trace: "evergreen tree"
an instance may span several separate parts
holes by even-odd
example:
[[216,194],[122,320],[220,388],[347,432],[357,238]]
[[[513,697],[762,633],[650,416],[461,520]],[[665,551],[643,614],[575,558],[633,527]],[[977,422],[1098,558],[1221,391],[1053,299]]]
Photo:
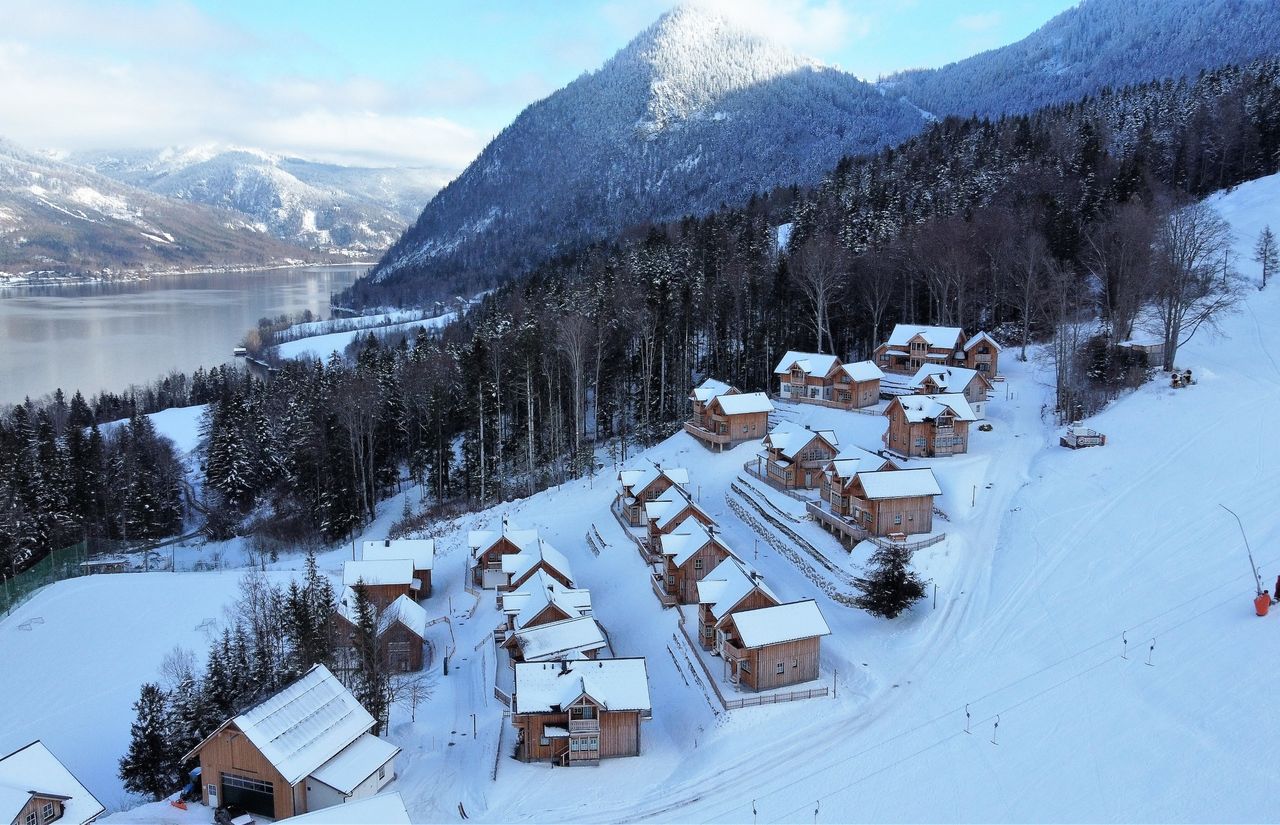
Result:
[[875,615],[887,618],[895,618],[926,594],[924,583],[909,566],[913,553],[904,546],[894,543],[879,546],[868,562],[873,567],[867,577],[856,581],[862,593],[856,600],[857,606]]
[[192,679],[185,679],[171,691],[167,707],[167,723],[172,751],[179,759],[188,753],[197,745],[224,720],[212,720],[206,708],[201,685]]
[[135,719],[131,726],[130,744],[126,753],[119,761],[119,775],[126,789],[132,792],[151,796],[155,800],[161,799],[180,785],[180,775],[169,730],[165,693],[157,684],[147,683],[142,686],[139,699],[134,703]]
[[387,718],[389,707],[389,676],[380,652],[378,640],[378,619],[374,604],[370,600],[362,581],[354,586],[356,596],[354,608],[356,627],[353,643],[356,670],[352,675],[353,680],[352,693],[361,704],[376,720],[373,732],[378,735]]

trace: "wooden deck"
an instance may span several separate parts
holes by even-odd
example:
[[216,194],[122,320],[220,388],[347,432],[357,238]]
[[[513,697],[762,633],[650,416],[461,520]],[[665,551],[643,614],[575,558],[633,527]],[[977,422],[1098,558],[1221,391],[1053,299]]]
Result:
[[819,502],[807,501],[806,509],[824,529],[836,536],[851,547],[859,542],[872,536],[864,529],[827,510]]
[[694,421],[686,421],[683,426],[685,431],[706,444],[714,446],[721,447],[732,444],[732,437],[728,434],[721,434],[713,432],[702,427]]

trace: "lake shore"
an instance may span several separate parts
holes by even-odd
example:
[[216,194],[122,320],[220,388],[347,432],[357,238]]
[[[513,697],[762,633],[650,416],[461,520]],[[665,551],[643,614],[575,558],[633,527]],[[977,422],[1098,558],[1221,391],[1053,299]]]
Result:
[[194,275],[206,275],[260,271],[269,271],[335,267],[373,266],[377,260],[365,260],[310,262],[290,259],[272,264],[244,264],[164,270],[137,270],[86,275],[78,275],[47,273],[9,273],[0,271],[0,290],[41,287],[78,286],[97,284],[120,284],[145,282],[158,279]]

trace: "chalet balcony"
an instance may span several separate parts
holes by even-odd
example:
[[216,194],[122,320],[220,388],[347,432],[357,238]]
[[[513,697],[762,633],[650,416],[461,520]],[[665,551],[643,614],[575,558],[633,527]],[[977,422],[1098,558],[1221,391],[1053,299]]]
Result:
[[726,640],[721,643],[720,652],[723,658],[727,661],[742,661],[747,658],[745,649]]
[[856,524],[832,512],[818,502],[806,502],[806,509],[823,527],[851,545],[870,536],[867,530]]
[[707,443],[717,445],[727,445],[731,443],[731,436],[726,433],[719,433],[713,432],[703,427],[696,421],[691,420],[684,423],[684,430],[691,435]]
[[568,723],[568,729],[571,734],[578,733],[597,733],[600,729],[600,722],[598,718],[593,719],[570,719]]
[[666,593],[663,585],[661,576],[656,575],[650,578],[650,580],[653,589],[663,607],[673,607],[678,604],[678,599],[676,595]]

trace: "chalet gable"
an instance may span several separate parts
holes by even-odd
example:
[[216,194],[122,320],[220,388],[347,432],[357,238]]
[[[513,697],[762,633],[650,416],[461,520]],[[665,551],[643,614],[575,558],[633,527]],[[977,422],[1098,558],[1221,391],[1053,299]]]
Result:
[[0,823],[17,822],[21,812],[34,800],[53,804],[55,812],[61,809],[56,821],[77,825],[91,821],[104,812],[105,808],[48,749],[39,739],[0,758]]
[[839,441],[833,430],[814,430],[787,422],[779,425],[765,437],[764,442],[766,448],[784,458],[794,461],[798,456],[802,459],[813,450],[819,448],[833,456],[838,452]]

